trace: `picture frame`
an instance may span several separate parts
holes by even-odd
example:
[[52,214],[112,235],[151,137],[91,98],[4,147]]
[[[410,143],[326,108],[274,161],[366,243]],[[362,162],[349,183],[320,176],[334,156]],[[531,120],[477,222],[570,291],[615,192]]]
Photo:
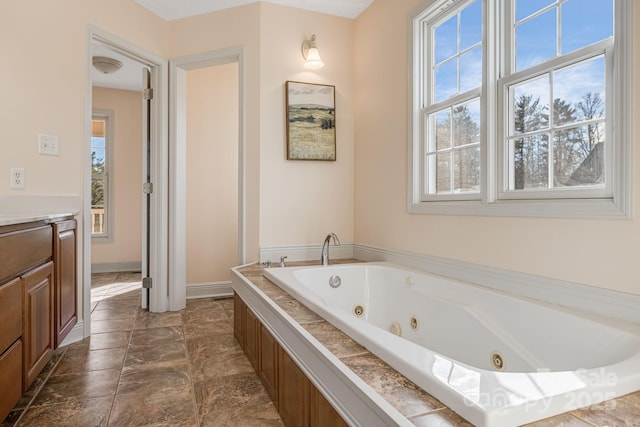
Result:
[[286,127],[287,149],[287,160],[307,160],[336,161],[335,94],[335,86],[329,85],[291,81],[286,81],[285,85],[286,99]]

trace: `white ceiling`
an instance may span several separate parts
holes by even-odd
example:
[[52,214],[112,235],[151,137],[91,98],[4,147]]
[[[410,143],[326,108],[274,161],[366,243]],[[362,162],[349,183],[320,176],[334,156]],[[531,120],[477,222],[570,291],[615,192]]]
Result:
[[148,9],[165,20],[169,21],[221,10],[244,5],[261,1],[333,15],[354,19],[374,1],[372,0],[134,0],[139,4]]
[[[375,0],[134,0],[165,20],[173,20],[216,11],[261,1],[323,13],[354,19]],[[117,59],[123,62],[123,68],[112,74],[103,74],[92,67],[92,85],[99,87],[142,91],[142,71],[143,65],[113,50],[98,43],[94,43],[92,47],[94,56],[105,56]]]
[[93,43],[92,48],[92,52],[93,56],[104,56],[116,59],[122,62],[123,66],[118,70],[111,74],[105,74],[98,71],[95,67],[91,67],[91,77],[93,86],[127,90],[141,91],[143,86],[142,75],[142,64],[111,49],[98,43]]

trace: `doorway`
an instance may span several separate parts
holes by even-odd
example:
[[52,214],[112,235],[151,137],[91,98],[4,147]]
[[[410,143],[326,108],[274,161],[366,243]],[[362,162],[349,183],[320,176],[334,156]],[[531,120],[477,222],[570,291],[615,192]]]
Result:
[[199,296],[203,293],[218,296],[225,286],[229,287],[231,280],[230,269],[238,264],[237,250],[238,241],[238,67],[237,62],[187,70],[187,104],[186,195],[186,278],[188,296]]
[[[85,109],[86,115],[84,160],[83,211],[84,230],[82,236],[83,266],[83,300],[84,336],[90,336],[92,252],[92,233],[95,215],[92,211],[92,182],[93,168],[91,139],[94,107],[93,102],[93,87],[95,78],[91,75],[93,67],[91,59],[95,56],[107,56],[117,58],[123,65],[114,75],[121,80],[112,90],[131,90],[139,93],[137,104],[134,108],[140,115],[139,122],[142,131],[128,141],[130,148],[137,151],[137,165],[133,167],[135,176],[120,176],[134,191],[136,201],[122,202],[124,208],[131,208],[128,213],[117,214],[140,230],[135,246],[139,252],[136,260],[124,260],[124,265],[114,262],[109,268],[130,270],[133,263],[140,270],[149,272],[149,276],[154,278],[155,287],[151,293],[142,292],[141,305],[152,311],[166,311],[167,277],[166,271],[168,198],[167,193],[167,105],[167,61],[97,28],[89,27],[87,42],[87,76],[85,88]],[[156,89],[150,101],[143,103],[143,89],[143,73],[145,69],[149,71],[151,84]],[[151,196],[148,204],[143,202],[142,192],[147,172],[155,185],[156,192]],[[111,223],[109,232],[104,233],[107,241],[127,235],[127,231]],[[126,114],[111,115],[111,121],[116,123],[112,128],[119,129],[118,118],[125,129]],[[109,205],[113,216],[117,197],[112,195]],[[109,120],[109,111],[103,110],[98,113]],[[134,86],[116,87],[127,82],[135,81]],[[149,141],[149,147],[144,146],[144,141]],[[106,219],[103,223],[109,227],[109,223]],[[145,126],[146,121],[152,125]],[[145,230],[150,234],[148,239]]]
[[[245,257],[244,128],[244,61],[242,47],[224,50],[172,60],[170,67],[171,80],[170,87],[171,110],[170,167],[171,184],[170,241],[169,252],[170,274],[170,291],[184,292],[184,298],[231,295],[232,291],[229,274],[230,267],[244,263]],[[187,107],[199,98],[206,101],[206,94],[199,92],[206,87],[213,95],[231,91],[237,99],[225,107],[236,111],[231,112],[235,129],[220,125],[222,117],[204,119],[195,127],[205,134],[204,138],[193,137],[193,120],[188,120]],[[189,217],[198,219],[209,231],[211,238],[198,241],[188,240],[187,236],[197,235],[197,228],[188,226]],[[204,161],[210,165],[192,171],[189,157],[203,149],[208,150],[206,156],[216,157]],[[186,199],[197,197],[197,191],[190,191],[187,185],[202,189],[208,204],[194,203]],[[196,96],[192,94],[189,100],[189,84],[209,79],[209,84],[196,83]],[[227,188],[221,181],[230,173],[235,173],[235,179],[227,178]],[[206,121],[214,127],[206,136],[207,129],[202,126]],[[209,141],[213,147],[203,147],[199,139]],[[223,175],[209,173],[217,165]],[[218,205],[224,208],[215,214],[216,198],[220,199]],[[209,105],[209,114],[215,114],[216,105]],[[211,79],[227,79],[214,85]],[[206,267],[205,263],[216,264],[215,268]],[[201,259],[188,261],[187,256]],[[213,245],[219,246],[214,250],[210,250]],[[221,227],[226,227],[227,231],[221,231]],[[228,252],[236,252],[229,257]]]

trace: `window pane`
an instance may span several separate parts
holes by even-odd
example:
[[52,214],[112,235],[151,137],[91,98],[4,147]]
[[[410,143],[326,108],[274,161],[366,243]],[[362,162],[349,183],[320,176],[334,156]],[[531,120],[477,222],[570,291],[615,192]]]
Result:
[[105,220],[109,202],[106,198],[108,193],[107,162],[108,149],[107,138],[111,138],[107,133],[107,119],[93,119],[91,133],[92,174],[91,189],[91,219],[90,224],[92,237],[106,237],[108,232]]
[[473,144],[479,144],[480,140],[480,104],[478,100],[454,107],[454,120],[453,124],[454,138],[454,145],[457,146]]
[[549,5],[555,2],[555,0],[516,0],[516,21],[519,21]]
[[95,177],[92,180],[92,189],[91,200],[92,208],[104,208],[104,198],[105,182],[103,178]]
[[450,115],[450,110],[446,110],[435,114],[436,128],[436,150],[441,150],[449,148],[451,145]]
[[437,64],[457,54],[457,15],[455,15],[435,28],[435,62]]
[[440,102],[456,94],[457,92],[457,84],[458,62],[456,58],[441,65],[436,67],[435,72],[435,102]]
[[562,5],[562,53],[565,54],[597,42],[613,35],[613,4],[612,0],[570,0]]
[[569,124],[578,121],[604,117],[605,111],[604,95],[605,91],[605,78],[604,57],[598,58],[580,63],[576,65],[562,69],[554,73],[554,123],[558,125]]
[[592,186],[604,183],[605,159],[604,124],[594,124],[555,132],[554,137],[554,187],[573,186]]
[[91,143],[92,147],[105,147],[105,138],[103,137],[95,137],[95,136],[91,138]]
[[460,50],[463,51],[471,47],[476,44],[481,42],[482,38],[482,4],[480,0],[476,0],[460,12]]
[[548,188],[548,161],[549,139],[547,134],[541,134],[518,139],[512,141],[510,150],[513,161],[513,171],[512,190],[531,189],[539,189]]
[[473,49],[460,56],[460,91],[461,93],[481,86],[482,82],[482,47],[480,46]]
[[97,174],[105,174],[105,148],[92,148],[92,173]]
[[519,71],[539,64],[557,55],[557,22],[556,18],[557,10],[558,9],[554,8],[532,19],[521,24],[516,27],[516,70]]
[[451,193],[451,151],[436,154],[437,158],[436,177],[436,193]]
[[479,192],[480,188],[480,150],[479,146],[476,146],[454,151],[454,192]]
[[519,134],[547,128],[549,123],[549,79],[547,74],[541,77],[510,88],[511,98],[513,101],[513,113],[511,134]]

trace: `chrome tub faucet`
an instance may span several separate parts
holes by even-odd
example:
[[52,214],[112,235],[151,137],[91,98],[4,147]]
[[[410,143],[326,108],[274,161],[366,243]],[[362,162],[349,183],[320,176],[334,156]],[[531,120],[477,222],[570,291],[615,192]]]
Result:
[[322,248],[321,259],[321,266],[329,266],[329,245],[332,238],[335,246],[340,246],[340,241],[335,233],[329,233],[326,237],[323,244]]

